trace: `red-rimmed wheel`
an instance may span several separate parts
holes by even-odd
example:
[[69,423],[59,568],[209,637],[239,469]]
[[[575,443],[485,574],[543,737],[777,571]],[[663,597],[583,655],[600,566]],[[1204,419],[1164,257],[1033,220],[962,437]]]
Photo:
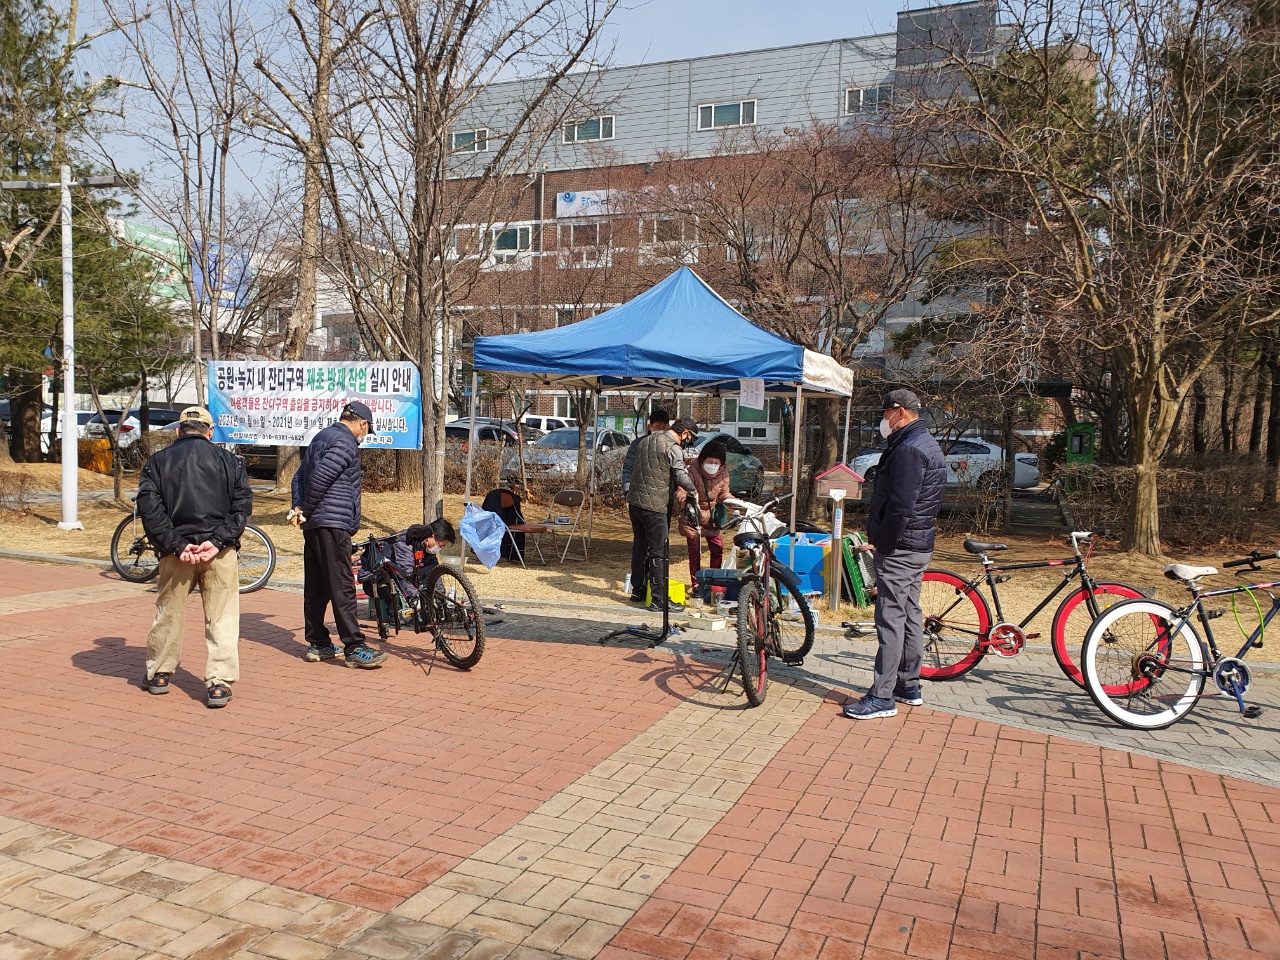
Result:
[[1118,582],[1097,582],[1091,598],[1088,588],[1082,585],[1063,600],[1053,618],[1051,636],[1054,656],[1063,672],[1073,683],[1082,688],[1085,684],[1083,673],[1075,659],[1081,649],[1089,627],[1101,614],[1120,601],[1144,597],[1142,591],[1131,585]]
[[930,569],[925,571],[920,600],[923,622],[923,656],[920,674],[923,679],[944,680],[957,678],[973,669],[982,658],[991,623],[990,611],[984,599],[975,589],[968,587],[965,579],[948,571]]

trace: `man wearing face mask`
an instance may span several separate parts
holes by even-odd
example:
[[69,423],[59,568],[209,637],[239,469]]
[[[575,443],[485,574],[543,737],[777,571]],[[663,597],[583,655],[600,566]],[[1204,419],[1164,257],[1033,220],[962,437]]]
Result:
[[686,469],[683,450],[697,439],[697,427],[689,418],[680,418],[669,429],[656,431],[636,442],[636,453],[627,500],[633,534],[631,603],[643,603],[645,582],[651,586],[650,609],[661,610],[665,603],[672,612],[683,610],[681,605],[669,600],[664,574],[664,555],[669,533],[670,511],[674,487],[683,488],[692,504],[698,504],[698,493]]
[[864,697],[844,704],[844,716],[857,720],[890,717],[897,713],[895,702],[918,706],[923,702],[919,681],[923,647],[923,624],[919,600],[924,574],[933,554],[936,522],[946,482],[946,465],[940,448],[919,417],[921,402],[915,393],[906,389],[894,389],[885,394],[880,432],[889,441],[877,465],[873,494],[869,508],[867,532],[874,555],[877,595],[875,610],[878,646],[872,683]]

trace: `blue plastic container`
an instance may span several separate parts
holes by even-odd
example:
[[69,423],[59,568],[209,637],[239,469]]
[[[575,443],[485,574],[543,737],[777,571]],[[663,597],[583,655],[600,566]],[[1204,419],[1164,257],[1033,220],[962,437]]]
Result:
[[791,538],[788,534],[774,542],[774,554],[777,560],[791,568],[799,576],[801,593],[808,594],[824,592],[824,566],[831,539],[829,534],[802,534],[798,534],[792,561]]

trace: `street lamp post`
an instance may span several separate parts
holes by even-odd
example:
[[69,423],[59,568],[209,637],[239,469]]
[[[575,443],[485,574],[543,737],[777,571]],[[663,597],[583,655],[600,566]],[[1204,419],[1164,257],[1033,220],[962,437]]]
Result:
[[58,189],[62,192],[60,209],[63,313],[63,339],[62,459],[61,476],[62,518],[58,524],[59,529],[84,529],[78,517],[78,428],[74,400],[74,312],[71,187],[102,188],[130,187],[132,183],[120,175],[72,178],[70,166],[63,164],[59,182],[27,181],[0,181],[0,188],[7,190],[33,190]]

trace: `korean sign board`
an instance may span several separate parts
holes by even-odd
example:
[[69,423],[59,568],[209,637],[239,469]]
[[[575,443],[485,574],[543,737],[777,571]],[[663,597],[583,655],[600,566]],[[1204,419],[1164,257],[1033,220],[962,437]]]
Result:
[[374,417],[374,431],[363,440],[362,446],[395,449],[421,449],[422,421],[420,377],[412,362],[359,362],[213,361],[208,363],[209,409],[215,423],[213,440],[220,443],[307,446],[316,433],[337,420],[345,404],[356,399],[368,405]]

